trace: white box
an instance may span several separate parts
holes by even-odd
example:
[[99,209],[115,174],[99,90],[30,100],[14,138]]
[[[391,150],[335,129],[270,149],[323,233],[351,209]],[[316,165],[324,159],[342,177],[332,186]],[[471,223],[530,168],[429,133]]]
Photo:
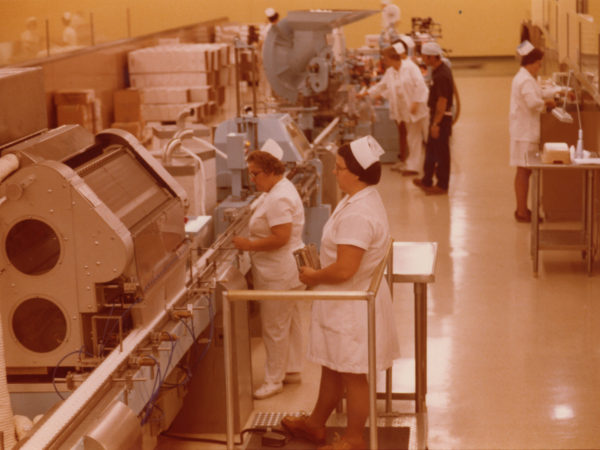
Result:
[[188,87],[172,86],[164,87],[151,87],[140,89],[141,101],[144,104],[181,104],[190,101],[188,97]]
[[140,88],[162,86],[180,86],[184,87],[197,86],[204,86],[208,84],[208,72],[185,72],[183,73],[154,73],[132,74],[130,76],[130,81],[131,87]]
[[189,88],[189,102],[205,103],[210,100],[210,92],[211,86],[198,86]]
[[133,51],[128,54],[128,64],[130,73],[151,73],[184,72],[211,71],[212,67],[208,52],[207,44],[179,44],[177,45],[165,45],[145,48]]
[[176,121],[179,115],[186,110],[194,109],[193,116],[198,116],[198,112],[197,109],[201,106],[195,103],[185,103],[181,104],[142,104],[141,107],[142,117],[147,121],[171,122]]

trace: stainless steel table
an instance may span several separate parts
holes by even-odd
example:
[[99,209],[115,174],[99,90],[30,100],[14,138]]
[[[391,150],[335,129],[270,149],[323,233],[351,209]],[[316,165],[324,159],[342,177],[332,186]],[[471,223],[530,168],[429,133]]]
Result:
[[[526,167],[532,170],[532,186],[531,197],[532,209],[531,232],[531,254],[533,262],[533,272],[537,277],[539,264],[539,250],[578,250],[584,253],[588,275],[592,274],[594,255],[594,245],[595,215],[594,211],[595,195],[595,172],[600,170],[600,164],[551,164],[542,162],[540,156],[537,152],[529,152],[526,157]],[[556,170],[579,170],[584,178],[583,201],[583,212],[580,229],[540,229],[539,209],[541,200],[540,181],[542,172],[549,169]]]
[[386,392],[387,398],[386,411],[390,413],[391,405],[391,399],[402,399],[415,400],[415,408],[417,413],[426,412],[427,374],[427,284],[436,281],[434,272],[437,254],[437,242],[394,242],[392,252],[392,283],[413,283],[414,289],[415,377],[415,393],[391,393],[391,368],[386,372]]

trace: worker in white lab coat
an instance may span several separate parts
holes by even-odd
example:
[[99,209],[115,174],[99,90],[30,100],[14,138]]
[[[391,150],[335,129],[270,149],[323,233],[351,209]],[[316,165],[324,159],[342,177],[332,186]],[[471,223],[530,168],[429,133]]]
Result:
[[[274,140],[268,139],[263,147],[263,151],[257,151],[250,154],[247,159],[248,171],[258,190],[264,192],[253,212],[249,224],[249,238],[239,236],[233,237],[233,243],[237,249],[251,252],[253,282],[256,289],[282,290],[305,289],[299,279],[293,251],[303,247],[302,234],[304,223],[304,210],[302,201],[294,185],[284,175],[284,166],[281,160],[284,151]],[[298,301],[261,301],[262,334],[266,351],[265,374],[264,382],[254,393],[254,398],[261,399],[272,396],[282,391],[284,383],[300,383],[300,373],[303,359],[301,323]]]
[[[379,158],[383,151],[373,137],[367,136],[340,147],[336,156],[335,173],[339,187],[346,195],[337,206],[324,228],[320,251],[321,269],[301,267],[300,280],[317,290],[364,291],[368,289],[375,269],[385,256],[390,237],[387,214],[381,198],[375,186],[379,180],[381,173]],[[291,435],[320,444],[325,442],[325,423],[345,392],[347,397],[348,423],[344,437],[323,449],[366,449],[363,437],[364,427],[369,412],[367,304],[361,301],[317,301],[313,302],[308,358],[322,366],[318,399],[310,416],[286,416],[281,423]],[[389,288],[384,278],[376,295],[376,370],[388,369],[400,353]]]
[[531,170],[526,167],[526,154],[530,151],[538,151],[540,139],[540,115],[546,108],[556,106],[553,99],[544,100],[541,88],[536,79],[541,67],[543,52],[535,47],[527,40],[519,45],[517,50],[521,57],[521,67],[513,79],[511,89],[509,121],[510,147],[510,165],[517,168],[514,183],[516,202],[515,219],[519,222],[531,222],[531,212],[527,206],[528,193]]
[[424,156],[423,143],[427,136],[429,111],[427,106],[428,90],[420,70],[416,64],[406,56],[407,52],[407,44],[400,40],[391,46],[386,48],[381,52],[387,69],[380,81],[369,88],[368,92],[371,97],[383,97],[388,101],[390,118],[398,124],[398,129],[400,134],[400,124],[404,121],[406,128],[408,151],[407,160],[392,168],[401,172],[405,175],[418,175],[423,167]]

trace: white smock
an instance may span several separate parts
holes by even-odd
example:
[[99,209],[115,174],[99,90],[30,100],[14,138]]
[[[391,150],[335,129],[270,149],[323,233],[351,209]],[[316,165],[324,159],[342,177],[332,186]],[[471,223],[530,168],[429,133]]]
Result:
[[[405,162],[405,169],[419,172],[423,169],[424,155],[423,143],[428,138],[429,109],[427,103],[429,92],[422,74],[418,66],[409,58],[404,58],[399,70],[389,67],[380,81],[369,89],[369,95],[373,97],[381,96],[388,100],[390,110],[389,117],[399,123],[404,121],[407,133],[408,156]],[[418,105],[414,113],[410,113],[410,107],[414,102]]]
[[372,97],[383,97],[388,101],[389,107],[389,117],[398,123],[409,120],[409,105],[405,87],[403,84],[404,80],[401,74],[401,70],[397,70],[393,67],[388,67],[385,72],[380,81],[368,89],[368,94]]
[[510,147],[510,166],[526,166],[525,156],[527,151],[535,150],[539,147],[540,135],[540,116],[545,108],[545,104],[542,94],[542,89],[535,79],[527,69],[522,66],[515,76],[512,81],[511,90],[509,121]]
[[[267,192],[262,195],[250,219],[249,225],[250,239],[264,238],[272,234],[271,227],[291,223],[292,227],[290,238],[284,246],[275,250],[267,251],[251,252],[253,281],[255,289],[276,290],[301,289],[303,285],[299,280],[299,276],[293,253],[297,249],[303,247],[302,234],[305,219],[302,201],[295,187],[287,178],[283,177]],[[278,383],[282,381],[286,372],[300,372],[302,365],[302,337],[300,313],[298,301],[261,301],[262,334],[267,356],[265,364],[265,382]]]
[[[365,250],[358,270],[352,278],[339,284],[320,284],[314,287],[315,290],[337,291],[364,291],[368,289],[375,269],[384,256],[390,237],[387,215],[381,197],[374,186],[368,186],[350,197],[346,196],[339,203],[323,230],[320,252],[320,260],[323,268],[337,261],[337,245],[352,245]],[[317,300],[313,302],[309,345],[307,355],[310,360],[335,371],[349,373],[368,373],[368,313],[366,301],[321,301]],[[378,371],[390,368],[394,360],[400,356],[398,339],[389,288],[384,277],[381,282],[376,298],[376,363]]]

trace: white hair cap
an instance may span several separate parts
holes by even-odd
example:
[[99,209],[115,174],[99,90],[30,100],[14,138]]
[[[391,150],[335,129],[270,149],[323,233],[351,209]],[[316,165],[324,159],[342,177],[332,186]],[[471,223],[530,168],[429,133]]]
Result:
[[440,46],[435,42],[427,42],[422,45],[421,52],[422,55],[437,56],[442,56],[443,52]]
[[277,159],[281,161],[283,157],[284,152],[280,145],[276,141],[269,137],[264,143],[261,149],[261,151],[268,153],[273,156]]
[[265,9],[265,14],[267,18],[270,18],[276,15],[274,14],[278,14],[277,13],[274,8],[270,7],[269,7]]
[[387,5],[391,4],[391,0],[381,0],[381,5]]
[[362,168],[366,169],[379,160],[379,158],[384,152],[383,148],[380,145],[370,134],[361,138],[355,140],[350,143],[350,147],[353,155]]
[[405,43],[408,49],[411,49],[415,48],[415,43],[411,36],[404,34],[400,34],[398,37],[401,41]]
[[527,40],[522,41],[517,47],[517,53],[522,56],[525,56],[535,49],[535,48],[531,42]]
[[73,18],[72,17],[71,13],[67,11],[63,13],[62,17],[65,21],[69,21]]
[[398,43],[392,44],[392,46],[396,52],[397,53],[400,55],[406,53],[406,49],[404,45],[400,42],[396,42]]

